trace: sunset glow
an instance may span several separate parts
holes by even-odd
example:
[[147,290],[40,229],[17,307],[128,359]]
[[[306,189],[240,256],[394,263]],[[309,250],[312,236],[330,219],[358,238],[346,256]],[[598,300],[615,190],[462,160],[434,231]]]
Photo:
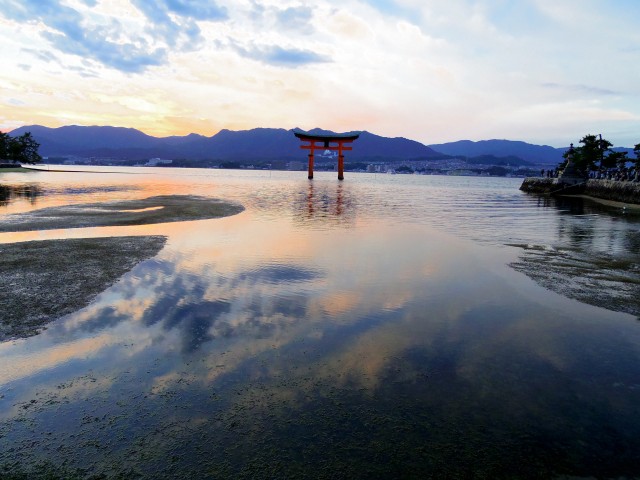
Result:
[[0,0],[0,61],[0,130],[7,131],[25,125],[110,125],[136,128],[155,136],[198,134],[210,136],[224,128],[239,130],[258,127],[303,128],[323,127],[337,131],[365,130],[386,136],[403,136],[429,144],[459,140],[501,138],[563,146],[589,132],[603,134],[616,145],[632,146],[640,141],[640,76],[638,72],[640,4],[632,0],[524,0],[460,0],[452,2],[404,0],[320,0],[306,1],[234,0],[162,1],[150,3],[139,0]]

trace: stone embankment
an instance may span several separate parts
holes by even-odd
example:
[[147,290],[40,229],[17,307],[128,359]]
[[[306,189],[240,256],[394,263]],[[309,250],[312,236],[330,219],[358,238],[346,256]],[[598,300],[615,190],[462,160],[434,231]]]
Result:
[[555,178],[535,178],[531,177],[525,179],[520,189],[525,192],[531,193],[555,195],[584,195],[600,199],[631,204],[640,204],[640,182],[592,179],[586,180],[585,182],[574,185],[567,185],[560,182]]

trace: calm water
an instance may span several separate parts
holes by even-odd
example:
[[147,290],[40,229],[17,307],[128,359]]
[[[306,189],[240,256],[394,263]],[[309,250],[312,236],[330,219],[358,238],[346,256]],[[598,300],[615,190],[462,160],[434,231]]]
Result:
[[[392,477],[475,478],[632,477],[640,475],[640,325],[634,312],[639,299],[640,222],[628,213],[576,202],[545,200],[519,192],[520,179],[350,174],[340,184],[333,174],[318,173],[311,183],[304,172],[253,172],[159,169],[101,169],[110,173],[4,173],[0,187],[0,216],[56,205],[140,198],[161,194],[194,194],[238,201],[247,208],[242,214],[222,219],[145,226],[97,228],[0,234],[0,243],[39,239],[159,234],[168,236],[167,246],[155,257],[138,265],[87,307],[54,322],[38,336],[0,344],[0,463],[6,471],[53,471],[61,475],[161,478],[373,478]],[[592,288],[623,305],[583,299],[574,292]]]

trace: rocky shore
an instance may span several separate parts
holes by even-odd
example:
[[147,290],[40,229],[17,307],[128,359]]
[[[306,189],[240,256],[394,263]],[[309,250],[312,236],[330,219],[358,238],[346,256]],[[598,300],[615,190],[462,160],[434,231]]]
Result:
[[629,204],[636,204],[640,205],[640,182],[593,179],[586,180],[585,182],[572,185],[563,183],[556,178],[541,178],[529,177],[524,180],[520,188],[523,192],[550,195],[583,195],[604,200]]

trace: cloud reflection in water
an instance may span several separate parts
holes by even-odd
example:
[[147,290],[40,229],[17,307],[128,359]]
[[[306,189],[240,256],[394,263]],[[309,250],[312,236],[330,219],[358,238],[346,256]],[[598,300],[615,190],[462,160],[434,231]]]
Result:
[[[626,464],[640,445],[637,380],[640,333],[628,316],[584,305],[547,291],[505,265],[518,253],[508,248],[483,247],[434,231],[423,218],[420,223],[391,216],[416,207],[398,198],[380,214],[362,214],[363,196],[352,196],[354,186],[343,184],[341,201],[335,184],[298,182],[295,187],[280,190],[261,181],[255,187],[270,190],[262,203],[255,190],[244,194],[253,204],[241,215],[226,219],[153,227],[169,234],[168,246],[153,260],[139,265],[87,308],[52,325],[46,332],[20,345],[0,347],[8,364],[20,357],[25,368],[14,373],[1,401],[14,405],[0,430],[27,462],[54,451],[71,464],[95,467],[95,472],[113,472],[114,465],[148,475],[237,477],[254,473],[304,477],[303,465],[315,464],[312,474],[330,476],[332,465],[343,474],[389,476],[389,472],[463,478],[476,471],[488,477],[546,478],[558,472],[579,475],[621,476],[635,471]],[[592,242],[596,237],[558,223],[562,238]],[[33,446],[33,432],[53,431],[52,439]],[[29,357],[30,350],[40,351],[39,362],[48,362],[46,376]],[[598,471],[604,457],[611,469]]]

